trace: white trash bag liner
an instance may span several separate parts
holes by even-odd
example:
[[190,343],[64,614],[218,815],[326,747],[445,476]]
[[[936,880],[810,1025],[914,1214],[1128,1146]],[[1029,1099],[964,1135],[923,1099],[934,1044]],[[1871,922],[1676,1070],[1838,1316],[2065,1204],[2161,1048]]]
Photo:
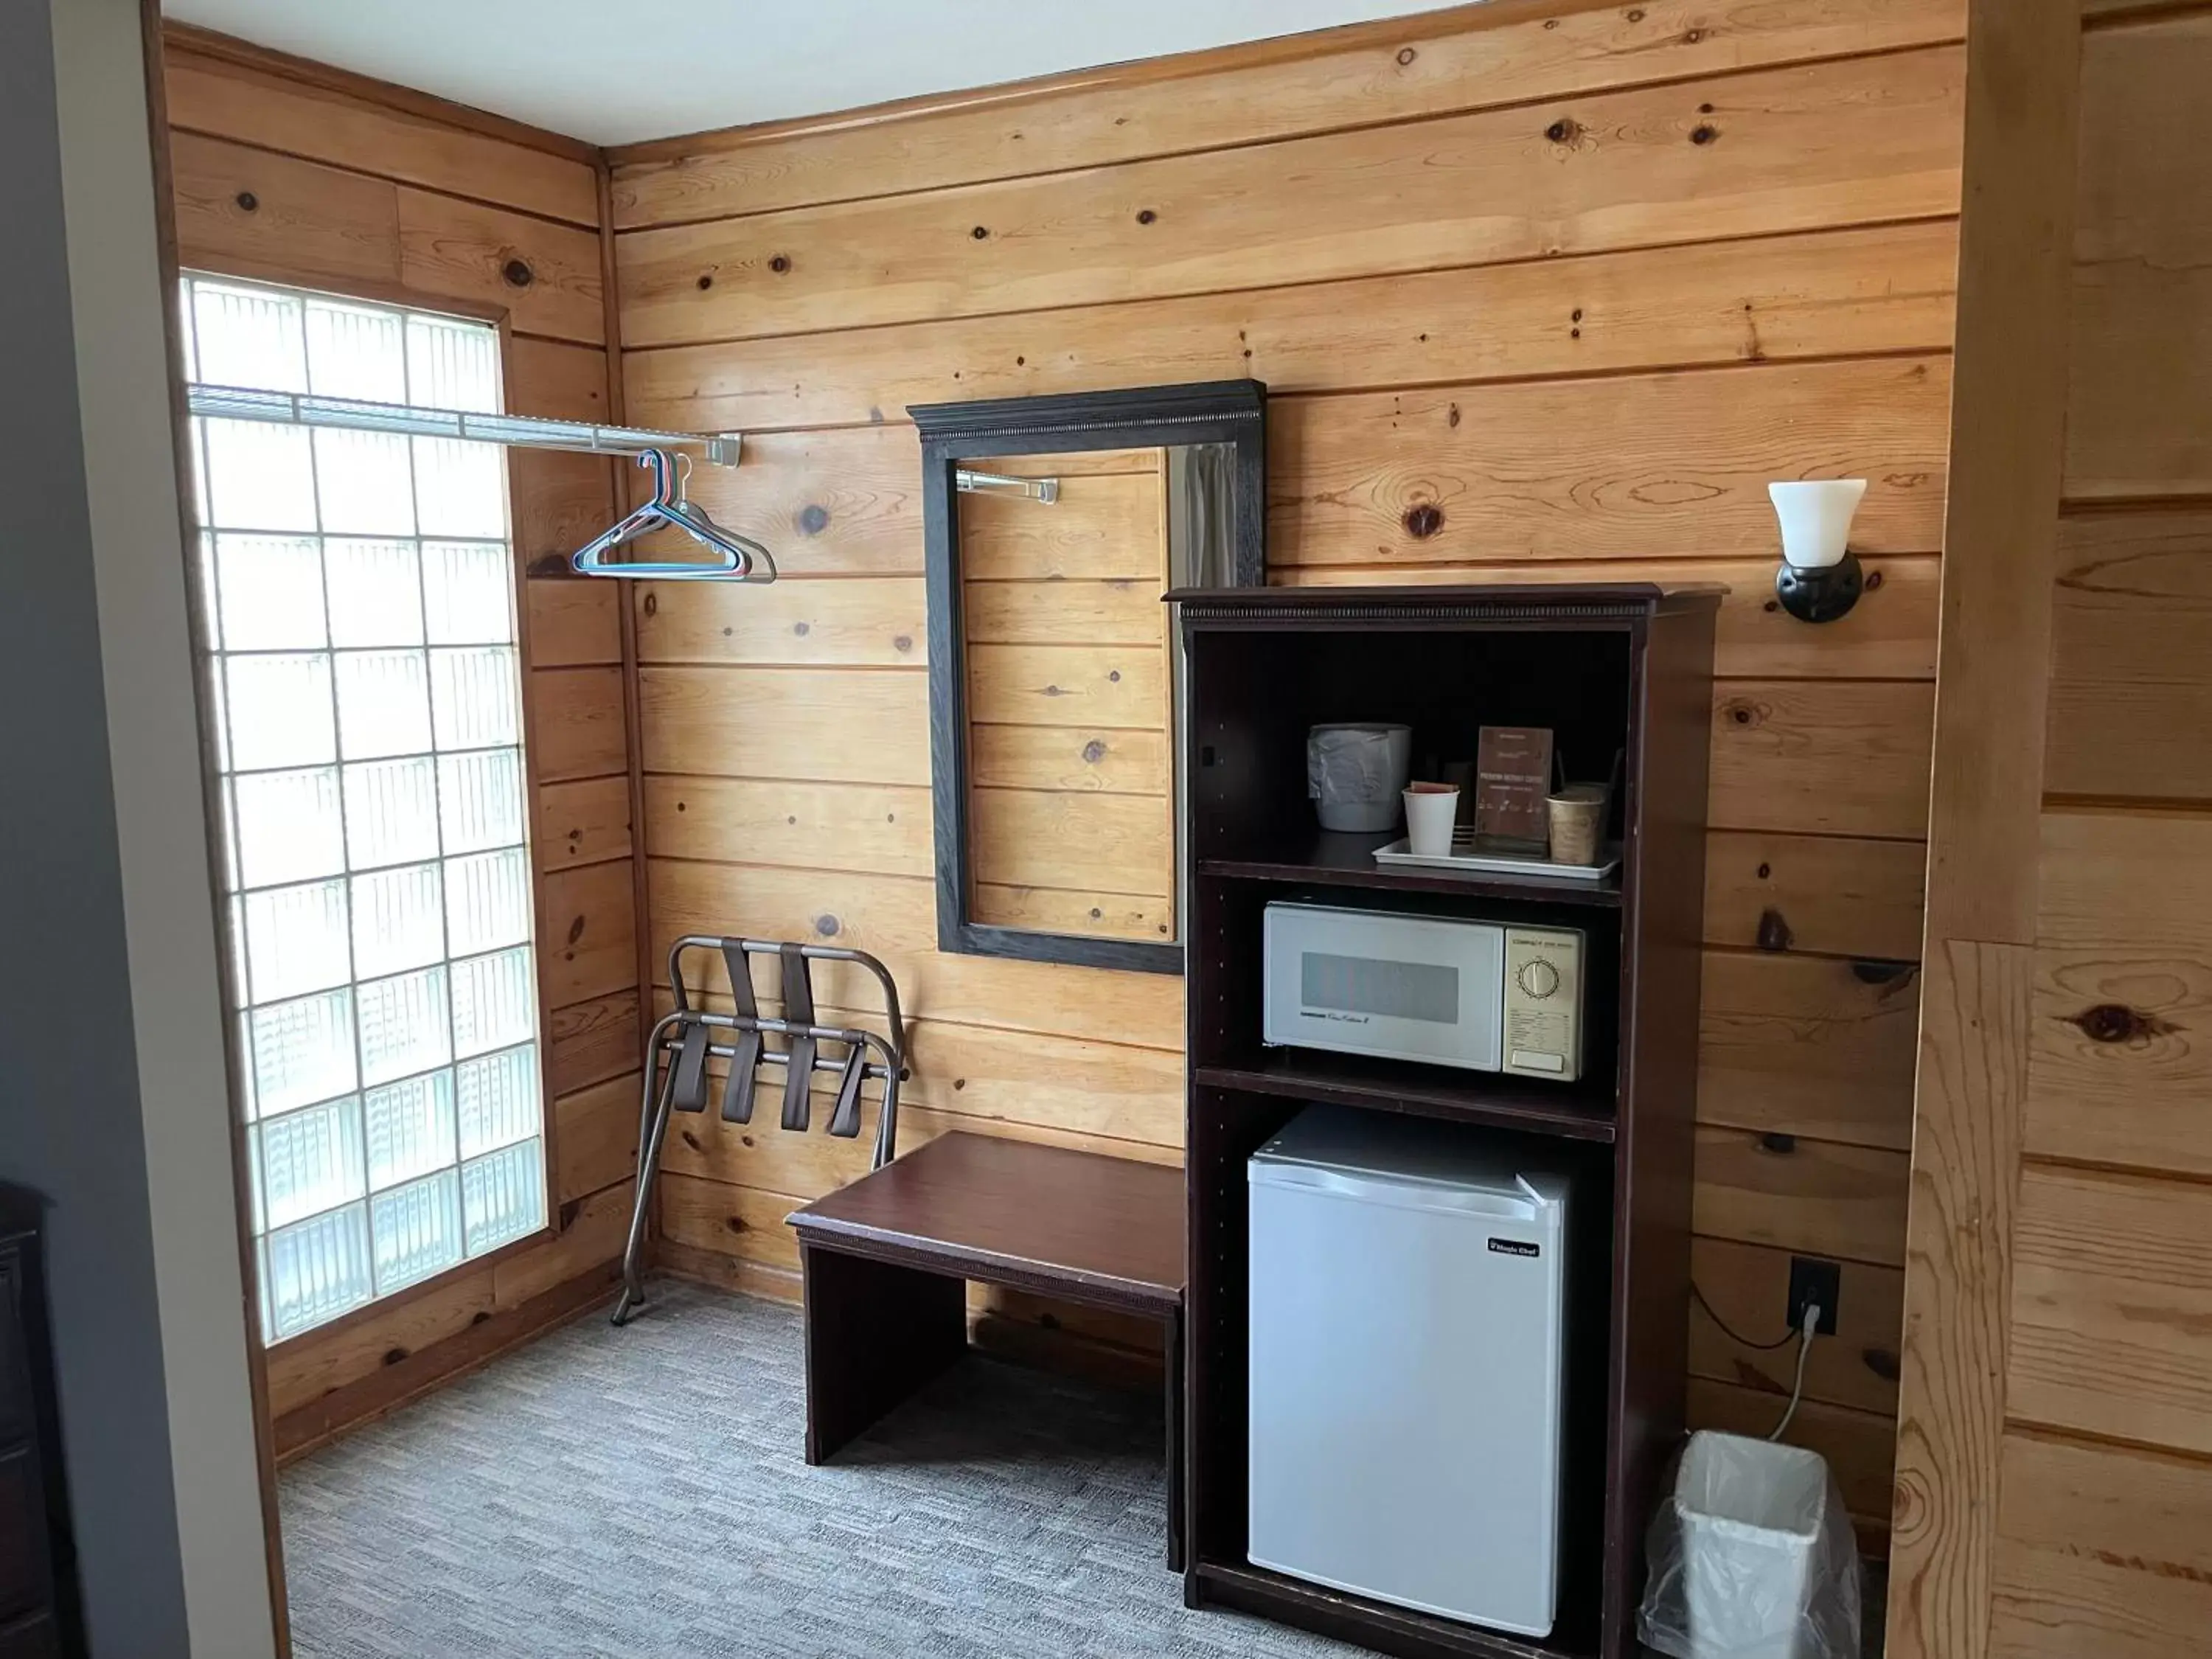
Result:
[[1642,1642],[1674,1659],[1860,1659],[1861,1569],[1854,1534],[1833,1480],[1818,1453],[1716,1431],[1693,1433],[1681,1457],[1672,1492],[1661,1504],[1649,1536],[1650,1580],[1638,1619]]

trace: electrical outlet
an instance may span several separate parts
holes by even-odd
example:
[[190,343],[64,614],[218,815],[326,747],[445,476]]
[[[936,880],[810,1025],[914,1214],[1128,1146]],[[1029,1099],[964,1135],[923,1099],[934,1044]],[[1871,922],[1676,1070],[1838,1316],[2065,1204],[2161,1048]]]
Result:
[[1819,1306],[1818,1334],[1836,1335],[1838,1307],[1840,1292],[1840,1264],[1834,1261],[1795,1255],[1791,1258],[1787,1316],[1790,1329],[1801,1330],[1808,1305]]

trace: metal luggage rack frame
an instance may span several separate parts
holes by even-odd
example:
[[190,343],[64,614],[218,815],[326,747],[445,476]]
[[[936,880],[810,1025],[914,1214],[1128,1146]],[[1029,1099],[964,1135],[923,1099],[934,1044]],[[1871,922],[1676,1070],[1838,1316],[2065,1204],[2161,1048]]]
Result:
[[[611,1318],[623,1326],[644,1305],[643,1254],[652,1189],[672,1112],[702,1112],[707,1103],[708,1057],[730,1060],[720,1110],[725,1122],[750,1122],[757,1070],[764,1064],[785,1068],[781,1127],[804,1133],[811,1124],[811,1076],[819,1071],[837,1073],[841,1079],[828,1132],[839,1138],[857,1139],[861,1125],[863,1083],[873,1079],[882,1085],[871,1170],[884,1167],[896,1155],[897,1095],[908,1062],[897,988],[888,970],[872,955],[851,949],[794,942],[689,934],[674,941],[667,958],[675,1006],[654,1024],[647,1042],[633,1212],[623,1261],[623,1288]],[[817,1024],[809,964],[815,962],[849,963],[873,975],[882,991],[889,1036],[863,1028]],[[687,951],[719,953],[728,973],[735,1012],[727,1015],[695,1006],[682,970]],[[781,963],[783,1017],[760,1014],[749,966],[753,956],[775,956]],[[764,1034],[785,1037],[783,1048],[767,1048]],[[823,1052],[824,1043],[844,1046],[842,1059]]]

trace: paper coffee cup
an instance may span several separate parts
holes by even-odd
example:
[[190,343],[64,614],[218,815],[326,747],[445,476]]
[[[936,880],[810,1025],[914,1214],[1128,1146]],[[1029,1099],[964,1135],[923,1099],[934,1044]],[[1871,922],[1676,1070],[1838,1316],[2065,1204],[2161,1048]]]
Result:
[[1608,805],[1607,787],[1600,784],[1571,785],[1547,798],[1551,861],[1560,864],[1585,866],[1595,865]]
[[1443,784],[1424,782],[1412,785],[1402,793],[1408,834],[1408,851],[1417,856],[1445,856],[1449,854],[1460,793],[1456,787]]

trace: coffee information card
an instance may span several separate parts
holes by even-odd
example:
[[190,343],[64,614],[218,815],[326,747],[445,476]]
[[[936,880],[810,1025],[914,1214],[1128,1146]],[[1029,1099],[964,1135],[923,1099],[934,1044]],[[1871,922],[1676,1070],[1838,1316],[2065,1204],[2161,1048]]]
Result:
[[1485,726],[1480,729],[1475,796],[1474,828],[1478,836],[1539,845],[1546,844],[1549,834],[1547,805],[1553,770],[1553,734],[1549,728]]

